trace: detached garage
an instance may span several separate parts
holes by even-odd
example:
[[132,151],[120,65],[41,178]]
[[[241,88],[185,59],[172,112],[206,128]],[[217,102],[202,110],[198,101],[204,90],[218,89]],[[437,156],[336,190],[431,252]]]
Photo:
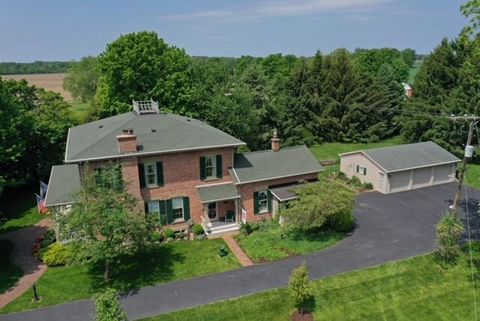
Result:
[[455,156],[433,142],[428,142],[357,151],[341,154],[340,170],[349,178],[356,176],[363,182],[368,182],[372,184],[375,190],[386,194],[451,182],[455,180],[456,164],[461,161]]

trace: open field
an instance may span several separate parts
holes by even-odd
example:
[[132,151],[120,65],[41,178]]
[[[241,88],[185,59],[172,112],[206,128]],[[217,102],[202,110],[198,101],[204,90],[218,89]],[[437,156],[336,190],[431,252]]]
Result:
[[[463,255],[456,266],[441,267],[433,255],[427,255],[332,277],[313,282],[313,313],[316,320],[370,320],[424,320],[475,320],[474,296],[472,291],[471,273],[467,255]],[[254,320],[259,321],[275,320],[280,321],[288,321],[294,308],[288,289],[284,288],[249,296],[171,313],[144,320],[155,321],[184,321],[188,320],[207,321],[235,320],[240,321]],[[476,265],[478,258],[478,246],[475,246],[474,256]],[[478,277],[478,264],[474,269],[475,277]]]
[[30,85],[34,85],[38,87],[43,88],[47,90],[59,93],[67,101],[73,101],[73,98],[69,92],[63,89],[63,81],[66,74],[64,73],[55,73],[53,74],[33,74],[11,75],[2,75],[1,77],[4,79],[9,79],[18,80],[25,79]]
[[395,136],[395,137],[373,143],[326,143],[318,145],[313,145],[310,149],[311,151],[319,161],[331,160],[335,160],[339,161],[339,157],[338,154],[343,153],[359,150],[366,149],[391,146],[400,144],[404,143],[400,136]]
[[414,80],[423,62],[424,61],[418,60],[420,61],[416,61],[413,67],[410,68],[409,72],[408,83],[410,84],[414,84]]

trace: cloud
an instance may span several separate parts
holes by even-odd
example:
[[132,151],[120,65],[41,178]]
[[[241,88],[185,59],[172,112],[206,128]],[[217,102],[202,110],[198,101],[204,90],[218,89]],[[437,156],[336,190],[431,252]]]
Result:
[[181,14],[165,15],[160,17],[161,20],[188,20],[207,19],[222,22],[227,22],[254,19],[260,18],[310,15],[315,13],[338,10],[359,9],[368,9],[377,5],[392,1],[393,0],[261,0],[235,10],[218,10],[200,11]]

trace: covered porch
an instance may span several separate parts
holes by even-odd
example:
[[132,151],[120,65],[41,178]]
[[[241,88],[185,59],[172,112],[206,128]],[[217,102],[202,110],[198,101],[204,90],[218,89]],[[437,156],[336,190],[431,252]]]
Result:
[[232,182],[219,184],[196,187],[198,192],[203,206],[201,219],[203,219],[201,223],[208,237],[209,236],[223,234],[223,233],[236,231],[240,229],[239,204],[240,195]]

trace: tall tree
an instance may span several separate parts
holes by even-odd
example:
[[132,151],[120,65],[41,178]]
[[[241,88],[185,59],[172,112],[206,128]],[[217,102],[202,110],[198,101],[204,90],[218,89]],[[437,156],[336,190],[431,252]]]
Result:
[[100,76],[98,60],[96,57],[84,57],[78,63],[74,63],[68,70],[63,85],[65,90],[69,91],[75,99],[80,100],[83,102],[91,101],[95,95],[97,90],[98,77]]
[[158,101],[162,109],[186,114],[191,98],[190,59],[183,50],[167,45],[155,32],[139,32],[124,35],[108,45],[105,51],[100,55],[99,59],[101,76],[97,96],[98,108],[97,112],[99,117],[103,117],[113,115],[131,110],[131,104],[132,100],[152,99]]
[[112,178],[118,177],[116,167],[111,167],[98,172],[95,176],[91,175],[87,178],[70,213],[58,218],[64,234],[73,236],[77,257],[86,259],[93,266],[103,265],[104,279],[107,283],[116,267],[115,263],[123,256],[133,255],[144,246],[148,234],[143,212],[138,208],[136,200],[126,191],[125,187],[118,184],[112,184]]

